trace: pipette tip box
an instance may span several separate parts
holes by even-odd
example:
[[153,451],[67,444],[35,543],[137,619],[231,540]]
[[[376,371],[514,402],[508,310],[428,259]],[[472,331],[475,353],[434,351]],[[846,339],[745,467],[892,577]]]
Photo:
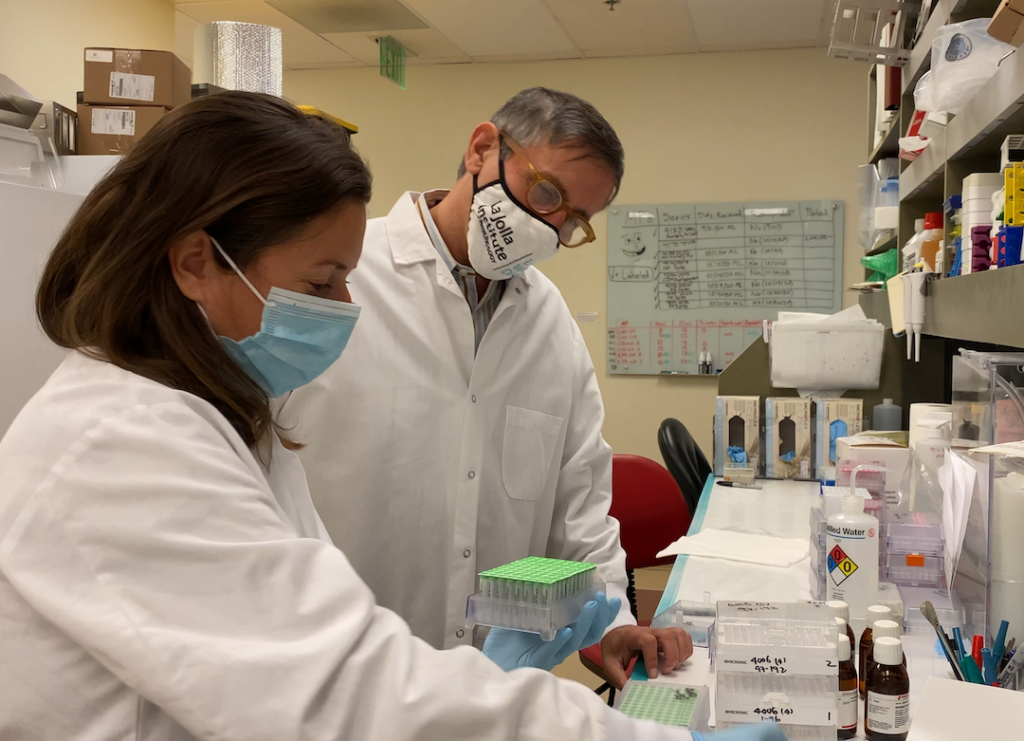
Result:
[[639,720],[650,720],[663,725],[686,728],[691,731],[708,731],[710,716],[709,688],[705,686],[666,685],[630,680],[626,684],[617,699],[616,708],[626,716]]
[[595,564],[531,556],[478,574],[478,593],[469,597],[467,608],[467,626],[471,628],[478,624],[540,634],[543,640],[553,640],[558,630],[576,622],[583,606],[605,588],[598,582]]

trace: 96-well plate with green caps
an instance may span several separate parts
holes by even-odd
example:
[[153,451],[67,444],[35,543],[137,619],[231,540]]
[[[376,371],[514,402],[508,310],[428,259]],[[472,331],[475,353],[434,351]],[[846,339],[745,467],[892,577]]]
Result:
[[552,640],[557,630],[575,622],[584,604],[593,599],[604,586],[597,582],[597,572],[594,564],[531,556],[481,573],[478,580],[479,592],[469,598],[467,609],[467,624],[470,628],[479,624],[537,633],[545,640]]
[[630,680],[623,689],[621,701],[618,705],[618,710],[629,717],[642,720],[650,720],[664,725],[681,727],[693,730],[706,730],[710,714],[710,706],[707,688],[678,685],[654,684],[648,682]]

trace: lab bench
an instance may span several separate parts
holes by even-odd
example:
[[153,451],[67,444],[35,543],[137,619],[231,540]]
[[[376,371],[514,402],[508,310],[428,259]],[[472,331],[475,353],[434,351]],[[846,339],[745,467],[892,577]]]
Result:
[[[745,489],[716,486],[714,477],[708,477],[688,533],[692,536],[704,529],[729,529],[779,537],[808,539],[810,532],[810,509],[820,506],[819,483],[785,480],[757,480],[762,489]],[[811,567],[810,555],[787,569],[742,562],[682,555],[677,557],[658,608],[659,614],[679,600],[703,602],[705,593],[710,593],[712,601],[731,599],[755,601],[796,602],[812,599],[808,576]],[[923,693],[927,677],[953,678],[949,666],[936,646],[935,636],[906,635],[902,638],[911,680],[911,719],[917,701]],[[710,691],[711,717],[715,717],[715,676],[710,664],[708,648],[695,647],[692,658],[670,675],[649,680],[642,662],[637,662],[632,678],[636,681],[708,687]],[[854,619],[850,622],[857,636],[863,627],[863,620]],[[863,726],[860,722],[857,738],[864,738]],[[858,717],[863,718],[862,700]]]

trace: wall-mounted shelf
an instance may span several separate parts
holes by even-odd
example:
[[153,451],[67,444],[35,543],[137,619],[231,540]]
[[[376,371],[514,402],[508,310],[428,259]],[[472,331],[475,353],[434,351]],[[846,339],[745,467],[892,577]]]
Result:
[[[922,330],[925,335],[948,339],[985,343],[1024,348],[1024,324],[1015,320],[1020,313],[1020,301],[1024,293],[1024,264],[1013,267],[966,275],[932,282],[929,286],[925,310],[925,320]],[[887,292],[860,295],[859,301],[866,315],[891,328],[891,323]]]
[[901,129],[901,124],[900,117],[897,113],[888,130],[879,143],[869,154],[869,163],[874,164],[883,159],[897,156],[899,151],[898,141]]
[[899,193],[901,202],[909,200],[919,195],[935,182],[943,177],[946,159],[945,136],[939,136],[929,140],[929,144],[921,153],[916,160],[912,161],[900,175]]

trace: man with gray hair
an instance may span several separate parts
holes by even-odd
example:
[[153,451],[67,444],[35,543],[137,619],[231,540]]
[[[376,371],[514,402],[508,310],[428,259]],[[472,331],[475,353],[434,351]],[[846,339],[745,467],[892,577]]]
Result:
[[548,643],[531,634],[493,628],[483,642],[484,652],[507,670],[525,665],[550,669],[575,651],[600,641],[604,670],[613,684],[622,687],[630,660],[641,651],[650,676],[673,669],[693,652],[685,631],[639,628],[626,605],[626,567],[617,522],[610,517],[612,452],[601,436],[604,410],[592,363],[581,335],[557,288],[532,265],[595,239],[589,220],[610,204],[623,176],[623,149],[613,129],[592,105],[568,93],[536,87],[519,93],[472,133],[453,189],[403,195],[387,217],[369,221],[359,268],[351,276],[351,294],[365,309],[344,355],[327,373],[286,400],[278,420],[308,446],[301,452],[314,502],[332,538],[376,594],[379,603],[402,616],[418,636],[439,649],[474,643],[466,625],[467,598],[474,593],[477,573],[531,555],[592,562],[607,592],[586,605],[577,623]]

